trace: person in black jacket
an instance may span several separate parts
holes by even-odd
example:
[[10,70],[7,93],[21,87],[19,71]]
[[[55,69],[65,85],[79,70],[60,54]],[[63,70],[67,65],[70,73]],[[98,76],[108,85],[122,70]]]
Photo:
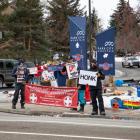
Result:
[[12,102],[12,109],[16,109],[16,105],[18,100],[19,94],[21,95],[21,99],[20,101],[21,105],[21,109],[22,109],[26,108],[24,107],[25,101],[24,103],[25,98],[24,95],[25,97],[24,93],[25,83],[29,82],[28,81],[28,78],[29,72],[27,68],[24,63],[24,60],[20,59],[17,66],[15,67],[14,68],[12,72],[12,76],[15,77],[15,89],[14,96]]
[[[97,85],[95,86],[90,86],[90,92],[92,103],[93,109],[91,115],[98,115],[98,106],[99,103],[99,107],[100,115],[105,115],[104,102],[103,103],[102,90],[102,84],[101,80],[104,80],[105,78],[105,76],[97,66],[95,59],[91,64],[90,69],[90,71],[97,72]],[[96,98],[98,98],[98,103],[97,105],[97,101]]]

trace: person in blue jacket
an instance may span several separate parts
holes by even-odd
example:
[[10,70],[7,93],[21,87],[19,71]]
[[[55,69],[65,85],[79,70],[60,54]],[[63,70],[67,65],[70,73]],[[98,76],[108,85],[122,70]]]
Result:
[[21,105],[21,109],[22,109],[26,108],[24,107],[25,101],[25,97],[24,93],[25,83],[29,82],[28,81],[28,78],[29,72],[25,64],[24,65],[24,60],[20,59],[17,66],[13,68],[12,75],[14,78],[15,76],[15,89],[14,96],[12,100],[12,109],[16,109],[16,105],[19,97],[19,93],[21,97],[20,103]]

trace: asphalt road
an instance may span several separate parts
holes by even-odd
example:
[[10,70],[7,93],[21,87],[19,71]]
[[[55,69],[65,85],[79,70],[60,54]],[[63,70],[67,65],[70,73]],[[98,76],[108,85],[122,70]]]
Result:
[[89,140],[87,139],[96,140],[139,140],[140,123],[139,121],[113,120],[102,119],[88,118],[61,118],[57,117],[39,116],[28,116],[9,114],[0,113],[0,139],[3,140]]
[[129,68],[125,67],[127,68],[123,68],[121,63],[120,62],[115,64],[116,66],[116,70],[122,72],[121,75],[116,75],[117,78],[116,79],[128,80],[129,79],[140,80],[140,68],[135,67]]

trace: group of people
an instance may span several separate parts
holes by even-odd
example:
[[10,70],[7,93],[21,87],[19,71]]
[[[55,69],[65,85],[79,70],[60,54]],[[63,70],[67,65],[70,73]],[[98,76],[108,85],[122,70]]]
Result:
[[[91,63],[90,70],[91,71],[97,72],[97,85],[95,86],[89,86],[89,90],[91,99],[92,107],[92,111],[91,115],[97,115],[99,112],[100,114],[101,115],[105,115],[105,111],[103,99],[102,94],[102,84],[101,80],[104,80],[105,78],[105,76],[99,68],[98,68],[95,60],[94,59]],[[23,60],[19,60],[18,66],[13,69],[12,76],[15,77],[15,89],[14,96],[12,102],[12,109],[16,109],[16,105],[18,100],[19,94],[21,95],[21,101],[20,99],[21,109],[23,109],[25,108],[24,103],[25,105],[25,100],[24,89],[25,83],[29,82],[28,81],[28,78],[29,72]],[[67,77],[67,75],[66,66],[64,65],[63,69],[56,72],[54,72],[54,74],[59,83],[58,86],[77,86],[78,90],[78,101],[80,105],[79,112],[84,112],[84,108],[86,103],[85,99],[85,95],[86,87],[85,85],[81,85],[77,83],[79,82],[75,82],[75,79],[70,80],[66,81]],[[98,98],[98,103],[97,101]]]

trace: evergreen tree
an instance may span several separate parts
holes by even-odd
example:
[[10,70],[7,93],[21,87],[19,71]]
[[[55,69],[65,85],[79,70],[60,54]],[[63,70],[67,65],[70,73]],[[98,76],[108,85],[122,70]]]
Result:
[[58,51],[65,52],[68,50],[69,43],[68,26],[68,16],[82,16],[83,14],[83,9],[80,9],[79,6],[79,1],[81,0],[48,0],[49,6],[48,4],[47,9],[49,13],[49,14],[46,21],[48,26],[48,33],[50,41],[52,45],[52,50]]
[[0,29],[2,30],[4,27],[4,23],[6,19],[6,16],[2,14],[3,11],[9,4],[8,0],[1,0],[0,3]]
[[124,0],[120,0],[117,7],[117,11],[116,9],[111,17],[110,25],[113,26],[115,26],[117,30],[117,36],[116,41],[117,47],[118,49],[122,49],[125,50],[125,54],[126,53],[130,51],[134,50],[136,51],[136,43],[137,41],[136,30],[138,23],[137,25],[137,20],[136,15],[131,7],[130,8],[129,1],[127,2]]
[[40,5],[40,1],[38,0],[16,0],[16,8],[12,15],[9,18],[9,22],[8,26],[10,30],[14,32],[16,40],[17,40],[23,43],[24,49],[28,49],[28,51],[30,51],[32,47],[37,45],[38,46],[42,37],[42,16],[43,16],[42,12],[42,8]]

